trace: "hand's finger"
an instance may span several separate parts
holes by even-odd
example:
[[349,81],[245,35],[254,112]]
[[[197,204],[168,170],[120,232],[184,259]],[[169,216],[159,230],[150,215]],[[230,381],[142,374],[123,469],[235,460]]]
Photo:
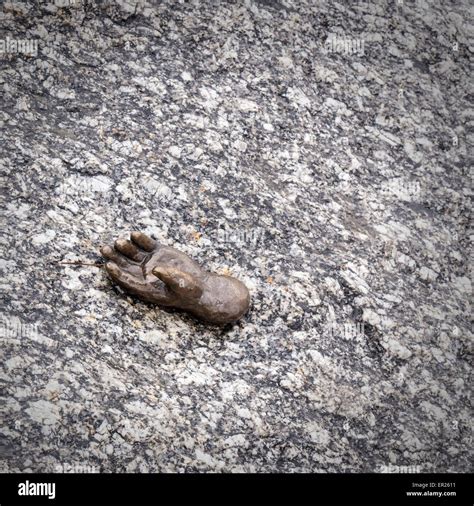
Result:
[[129,241],[125,239],[117,239],[114,244],[115,249],[121,253],[125,256],[136,262],[140,262],[148,255],[141,251],[133,244]]
[[105,265],[105,269],[112,278],[115,281],[126,289],[132,291],[133,291],[142,287],[145,287],[144,283],[141,283],[132,276],[126,272],[120,269],[118,265],[113,262],[107,262]]
[[104,265],[106,270],[115,283],[116,283],[128,292],[141,298],[142,300],[155,302],[166,304],[168,301],[168,296],[164,291],[156,290],[151,290],[149,282],[143,281],[131,275],[127,272],[122,270],[113,262],[108,262]]
[[107,245],[102,247],[101,246],[100,251],[103,257],[114,262],[119,266],[121,267],[125,267],[129,265],[129,261],[122,255],[113,248]]
[[139,232],[132,232],[131,235],[131,240],[142,249],[148,252],[149,252],[153,251],[156,247],[156,241],[155,241],[143,233]]
[[152,273],[167,285],[171,290],[185,298],[199,298],[202,294],[202,289],[195,277],[190,274],[171,267],[163,266],[157,266],[153,268]]
[[108,273],[112,277],[117,280],[119,280],[123,279],[123,271],[113,262],[108,262],[105,264],[105,268]]

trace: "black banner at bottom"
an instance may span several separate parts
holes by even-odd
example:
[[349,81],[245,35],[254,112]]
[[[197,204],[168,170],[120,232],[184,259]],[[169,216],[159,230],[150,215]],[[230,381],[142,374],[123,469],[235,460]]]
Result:
[[303,506],[310,505],[375,505],[379,506],[402,505],[456,505],[469,506],[473,504],[473,496],[469,487],[472,476],[467,474],[0,474],[0,506],[27,505],[115,505],[161,505],[165,506],[188,505],[224,506],[279,505]]

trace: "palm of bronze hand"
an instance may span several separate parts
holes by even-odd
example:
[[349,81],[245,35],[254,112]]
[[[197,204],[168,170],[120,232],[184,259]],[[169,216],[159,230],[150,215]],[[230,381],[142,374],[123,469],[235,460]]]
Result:
[[203,270],[198,264],[186,255],[173,248],[159,245],[157,242],[140,232],[132,232],[131,240],[119,239],[114,243],[114,247],[107,246],[101,247],[101,253],[107,260],[106,269],[112,280],[128,292],[143,300],[165,306],[170,306],[187,310],[201,318],[214,323],[225,323],[238,319],[249,307],[249,294],[247,288],[235,278],[217,275]]

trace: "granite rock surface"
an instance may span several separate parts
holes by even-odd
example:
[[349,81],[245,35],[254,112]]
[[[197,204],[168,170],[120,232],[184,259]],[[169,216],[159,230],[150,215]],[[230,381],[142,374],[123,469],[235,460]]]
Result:
[[[468,173],[473,120],[469,62],[472,57],[472,18],[467,0],[447,3],[417,0],[365,2],[300,1],[131,1],[63,0],[47,1],[2,2],[0,7],[1,165],[6,187],[3,225],[0,447],[0,468],[5,471],[190,472],[341,472],[472,471],[472,362],[470,241],[471,191]],[[250,288],[251,309],[239,323],[221,328],[132,299],[113,286],[100,266],[99,246],[138,229],[190,255],[211,271],[234,274]]]

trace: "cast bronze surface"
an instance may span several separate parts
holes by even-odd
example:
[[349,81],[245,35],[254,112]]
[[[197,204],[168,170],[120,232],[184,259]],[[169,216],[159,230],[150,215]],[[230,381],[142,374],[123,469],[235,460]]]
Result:
[[112,280],[128,292],[145,301],[164,306],[186,310],[201,319],[211,323],[224,324],[237,320],[248,310],[250,297],[247,287],[237,279],[229,276],[218,275],[204,270],[193,260],[185,254],[171,247],[161,245],[141,232],[131,232],[131,240],[121,239],[116,240],[113,247],[104,245],[99,251],[108,260],[105,267]]

